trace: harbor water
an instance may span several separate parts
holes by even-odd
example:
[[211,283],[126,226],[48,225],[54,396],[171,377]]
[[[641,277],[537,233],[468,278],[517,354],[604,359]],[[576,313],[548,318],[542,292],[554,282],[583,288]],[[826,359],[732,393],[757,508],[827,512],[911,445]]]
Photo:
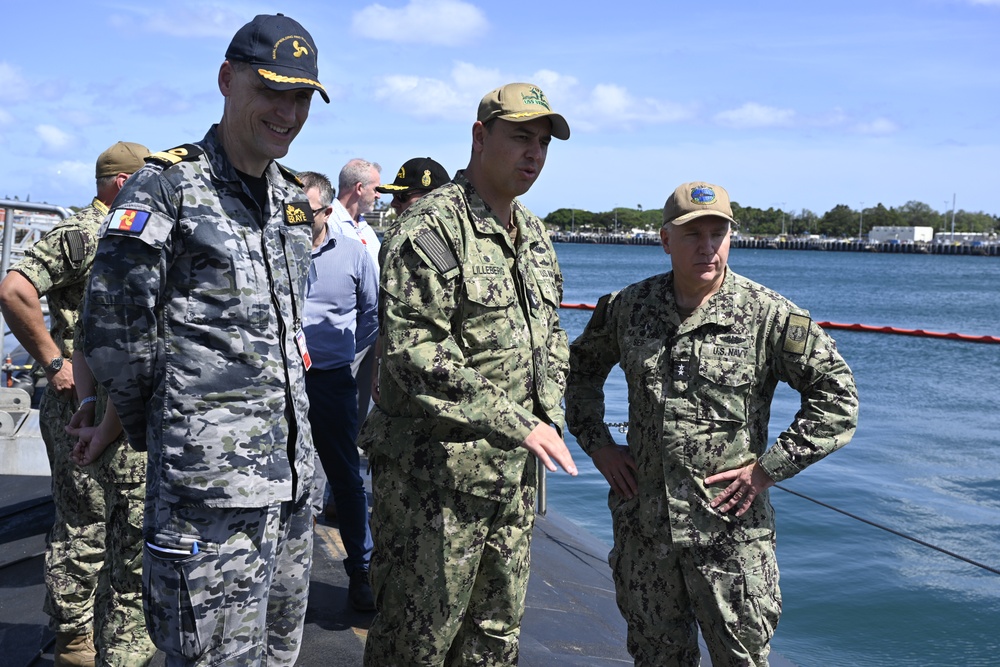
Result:
[[[998,570],[1000,562],[1000,345],[850,331],[831,331],[856,376],[861,402],[859,429],[851,444],[781,485],[790,490]],[[773,649],[800,667],[851,666],[990,666],[1000,664],[1000,576],[777,488],[770,495],[777,514],[777,543],[784,608]],[[776,290],[810,312],[815,320],[995,336],[1000,335],[1000,259],[987,257],[735,249],[729,265],[739,273]],[[565,283],[564,303],[595,303],[601,295],[669,268],[669,259],[659,247],[580,244],[556,244]],[[549,508],[570,518],[610,544],[612,538],[605,480],[568,435],[581,474],[575,479],[562,474],[549,475]],[[623,376],[616,366],[606,387],[608,422],[627,422],[627,394]],[[789,424],[798,406],[798,394],[781,384],[772,410],[771,440]],[[591,312],[565,309],[560,312],[571,341],[583,330]]]

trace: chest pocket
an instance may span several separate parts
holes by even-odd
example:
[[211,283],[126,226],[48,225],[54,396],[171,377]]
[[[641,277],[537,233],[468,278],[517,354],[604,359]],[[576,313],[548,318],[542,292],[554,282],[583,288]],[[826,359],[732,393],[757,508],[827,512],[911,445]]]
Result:
[[747,402],[754,378],[754,368],[749,358],[703,353],[698,361],[697,372],[697,381],[694,388],[697,413],[700,420],[711,422],[725,421],[732,422],[745,422],[747,418]]
[[243,327],[259,330],[267,327],[270,310],[268,282],[260,235],[245,227],[220,223],[220,218],[194,218],[185,239],[189,261],[187,269],[187,306],[186,321],[193,324],[208,324]]
[[461,318],[461,339],[468,349],[476,350],[513,348],[524,341],[525,335],[523,318],[518,316],[518,307],[514,286],[510,278],[504,275],[495,276],[471,276],[464,281],[464,288],[467,299]]
[[665,372],[661,367],[661,360],[664,356],[664,339],[652,339],[644,337],[625,337],[622,342],[622,357],[620,363],[630,387],[630,391],[639,391],[648,392],[658,396],[662,393],[665,376]]

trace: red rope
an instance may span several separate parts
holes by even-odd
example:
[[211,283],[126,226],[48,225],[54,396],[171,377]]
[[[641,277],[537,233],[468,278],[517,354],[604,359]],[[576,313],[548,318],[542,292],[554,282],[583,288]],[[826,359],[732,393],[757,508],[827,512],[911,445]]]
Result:
[[[822,328],[831,329],[869,332],[932,338],[956,340],[967,342],[995,344],[1000,344],[1000,336],[978,336],[956,333],[948,333],[915,329],[908,329],[886,326],[877,326],[854,323],[850,324],[830,322],[817,322]],[[596,305],[581,303],[577,304],[561,303],[562,308],[570,309],[593,310]]]

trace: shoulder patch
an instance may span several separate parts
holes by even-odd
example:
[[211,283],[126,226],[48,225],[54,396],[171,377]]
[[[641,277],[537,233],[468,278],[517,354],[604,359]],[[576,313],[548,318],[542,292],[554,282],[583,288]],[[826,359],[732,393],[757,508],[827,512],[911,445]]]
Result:
[[416,245],[425,253],[439,273],[444,274],[458,266],[457,260],[452,252],[438,234],[429,229],[425,229],[414,238]]
[[785,337],[783,348],[784,352],[801,355],[805,352],[810,332],[811,318],[803,315],[795,314],[790,315],[786,326]]
[[298,225],[313,224],[314,218],[311,209],[306,202],[286,202],[284,205],[284,215],[285,223],[289,225]]
[[177,164],[183,161],[187,161],[195,159],[202,155],[204,151],[199,147],[193,144],[186,144],[164,151],[154,153],[145,158],[145,161],[167,167]]
[[285,179],[295,184],[301,188],[304,188],[304,184],[302,182],[298,177],[296,173],[284,166],[279,163],[276,163],[280,173],[285,177]]
[[73,229],[66,232],[65,239],[68,247],[69,259],[76,264],[80,263],[84,258],[84,241],[82,232],[77,229]]
[[150,212],[133,209],[119,208],[112,211],[108,216],[107,229],[108,232],[126,235],[140,235],[150,217]]

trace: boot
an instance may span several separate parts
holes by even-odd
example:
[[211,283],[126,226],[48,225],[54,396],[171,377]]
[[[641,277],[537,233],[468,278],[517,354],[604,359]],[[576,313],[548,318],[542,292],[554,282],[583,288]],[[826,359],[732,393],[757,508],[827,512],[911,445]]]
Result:
[[96,653],[92,635],[79,635],[71,633],[57,633],[54,655],[54,667],[95,667]]

